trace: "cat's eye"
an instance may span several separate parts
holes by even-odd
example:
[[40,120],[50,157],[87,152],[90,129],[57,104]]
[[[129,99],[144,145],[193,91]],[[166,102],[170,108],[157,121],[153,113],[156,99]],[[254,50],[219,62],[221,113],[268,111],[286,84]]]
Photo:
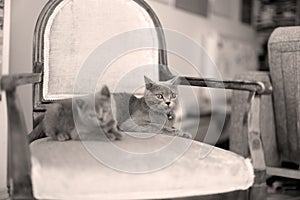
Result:
[[163,95],[161,94],[156,94],[156,97],[159,99],[163,99]]
[[175,93],[172,93],[171,96],[171,98],[175,99],[177,96]]

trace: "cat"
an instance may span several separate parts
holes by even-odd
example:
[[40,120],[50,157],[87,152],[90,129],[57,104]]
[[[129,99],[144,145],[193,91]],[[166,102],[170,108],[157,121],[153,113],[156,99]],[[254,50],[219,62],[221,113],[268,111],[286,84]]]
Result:
[[176,111],[178,107],[178,92],[176,84],[177,79],[176,77],[166,82],[156,83],[149,78],[145,76],[144,78],[145,82],[145,86],[144,97],[139,98],[134,95],[127,93],[117,93],[113,95],[115,101],[116,107],[116,118],[118,125],[118,129],[125,131],[140,132],[157,133],[161,133],[175,136],[179,136],[187,138],[192,138],[192,134],[183,132],[174,127],[175,122],[176,118]]
[[[96,138],[102,134],[99,133],[103,132],[106,137],[111,140],[118,140],[122,139],[123,135],[116,127],[116,122],[113,116],[111,106],[111,95],[109,90],[107,86],[103,86],[101,90],[94,95],[96,96],[91,95],[82,97],[75,97],[75,99],[68,99],[62,100],[56,103],[51,104],[48,108],[40,125],[36,129],[43,132],[46,136],[51,137],[55,140],[62,141],[70,140],[87,139]],[[80,138],[78,133],[78,132],[80,133]]]

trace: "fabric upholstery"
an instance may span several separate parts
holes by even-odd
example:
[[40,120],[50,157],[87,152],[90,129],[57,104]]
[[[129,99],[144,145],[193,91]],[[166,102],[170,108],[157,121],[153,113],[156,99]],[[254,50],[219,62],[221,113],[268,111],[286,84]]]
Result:
[[[134,174],[122,172],[109,168],[97,161],[93,155],[89,153],[80,141],[57,142],[45,137],[31,144],[32,160],[32,178],[34,197],[41,199],[140,199],[146,198],[149,199],[178,197],[222,193],[237,190],[243,190],[248,188],[252,185],[254,177],[252,165],[249,160],[231,152],[216,148],[212,148],[212,151],[203,159],[199,157],[199,151],[211,151],[211,146],[199,142],[193,141],[187,151],[172,164],[157,171],[146,173]],[[126,137],[121,141],[114,142],[114,144],[126,149],[136,152],[145,152],[167,143],[173,138],[165,135],[158,135],[139,142],[133,137]],[[179,138],[178,146],[189,141],[185,139]],[[103,145],[103,142],[97,140],[96,145]],[[151,163],[142,163],[142,165],[151,165]],[[176,153],[176,147],[171,151]],[[120,159],[131,159],[130,157]]]
[[[132,0],[92,0],[88,1],[84,0],[63,0],[56,8],[47,22],[44,41],[44,73],[43,96],[45,100],[58,99],[72,96],[74,88],[74,83],[79,71],[86,62],[87,58],[100,46],[115,36],[133,30],[154,27],[153,22],[147,12]],[[115,56],[103,67],[103,59],[112,55],[116,51],[125,46],[131,46],[131,43],[121,40],[117,45],[104,47],[105,54],[98,54],[97,58],[90,62],[90,69],[102,69],[104,72],[96,76],[93,70],[83,76],[82,83],[89,87],[95,78],[99,85],[107,84],[112,91],[119,81],[129,72],[138,67],[146,65],[158,63],[158,54],[156,50],[152,49],[133,49],[121,55]],[[139,86],[143,85],[143,75],[146,74],[154,79],[158,79],[158,67],[155,66],[145,72],[142,70],[133,78],[131,76],[126,79],[126,84],[121,88],[136,89],[132,86]],[[156,47],[158,46],[156,31],[150,30],[141,38],[137,37],[133,38],[132,43],[135,44],[146,41]]]
[[276,131],[278,139],[278,151],[280,152],[281,160],[286,161],[296,162],[300,163],[300,122],[300,70],[299,68],[300,58],[299,54],[300,50],[300,26],[296,27],[285,27],[276,29],[272,34],[269,41],[269,60],[271,79],[274,91],[273,94],[276,125]]

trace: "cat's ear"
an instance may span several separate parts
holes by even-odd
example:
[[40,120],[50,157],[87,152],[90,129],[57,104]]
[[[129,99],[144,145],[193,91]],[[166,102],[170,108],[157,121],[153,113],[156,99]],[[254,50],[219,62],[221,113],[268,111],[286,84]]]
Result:
[[75,100],[76,105],[80,108],[83,108],[84,104],[85,103],[83,99],[77,98]]
[[178,76],[177,76],[173,77],[173,78],[169,80],[170,84],[175,85],[177,85],[179,79]]
[[105,85],[104,85],[101,90],[101,92],[100,92],[102,96],[104,96],[108,98],[110,98],[110,92],[109,88]]
[[145,83],[146,89],[149,89],[153,87],[154,84],[155,86],[155,84],[151,79],[146,76],[144,76]]

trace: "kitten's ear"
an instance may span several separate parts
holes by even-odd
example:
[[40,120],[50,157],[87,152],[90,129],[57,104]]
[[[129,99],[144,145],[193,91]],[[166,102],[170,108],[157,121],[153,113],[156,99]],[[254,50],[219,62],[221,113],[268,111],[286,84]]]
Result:
[[85,103],[83,99],[78,98],[76,99],[75,100],[76,105],[80,108],[83,108],[84,104]]
[[173,77],[173,78],[169,80],[170,84],[175,85],[177,85],[179,79],[177,75],[176,77]]
[[101,95],[106,97],[110,98],[110,93],[109,88],[105,85],[104,85],[101,90]]
[[144,76],[145,83],[146,89],[149,89],[153,87],[154,84],[155,86],[155,84],[151,79],[146,76]]

